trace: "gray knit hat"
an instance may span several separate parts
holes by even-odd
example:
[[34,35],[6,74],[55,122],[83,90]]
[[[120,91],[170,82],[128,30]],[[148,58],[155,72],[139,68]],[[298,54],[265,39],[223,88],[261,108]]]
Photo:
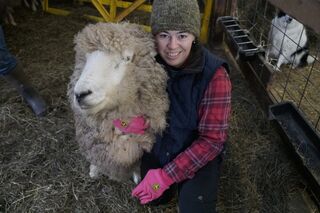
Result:
[[152,7],[151,20],[151,24],[152,34],[156,34],[160,32],[170,30],[185,31],[191,33],[199,39],[200,31],[200,13],[198,4],[196,0],[154,0]]

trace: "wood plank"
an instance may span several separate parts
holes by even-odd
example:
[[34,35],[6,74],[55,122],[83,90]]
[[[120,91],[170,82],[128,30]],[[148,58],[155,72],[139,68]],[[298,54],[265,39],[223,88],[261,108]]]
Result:
[[221,43],[223,39],[223,32],[221,26],[220,28],[220,24],[217,23],[217,19],[221,16],[225,16],[226,14],[227,1],[225,0],[215,0],[213,5],[212,10],[211,20],[209,28],[210,31],[209,36],[210,36],[209,41],[210,45],[212,45],[221,44]]

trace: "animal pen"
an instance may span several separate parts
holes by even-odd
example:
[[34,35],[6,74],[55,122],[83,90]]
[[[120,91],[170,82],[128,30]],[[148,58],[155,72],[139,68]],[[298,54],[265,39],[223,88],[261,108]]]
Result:
[[[217,209],[221,212],[319,212],[320,197],[320,95],[318,91],[320,80],[320,19],[319,14],[320,4],[319,0],[293,0],[289,1],[259,0],[199,0],[202,18],[201,41],[214,52],[229,61],[231,65],[230,77],[233,85],[232,102],[233,110],[230,125],[230,136],[221,176]],[[134,186],[131,182],[118,184],[104,178],[93,180],[89,178],[85,160],[79,153],[74,137],[73,117],[66,96],[67,86],[74,64],[73,38],[86,24],[98,21],[110,21],[115,22],[126,20],[143,24],[148,31],[149,14],[152,8],[150,0],[81,0],[77,1],[43,0],[43,13],[39,11],[33,13],[22,8],[16,8],[17,27],[5,26],[7,45],[25,66],[26,73],[32,75],[34,84],[49,103],[48,115],[43,118],[36,118],[24,105],[20,97],[1,78],[0,89],[5,92],[0,99],[0,139],[0,212],[177,212],[175,199],[167,205],[157,207],[140,205],[129,195]],[[274,62],[265,61],[264,53],[268,46],[268,35],[272,20],[279,9],[287,13],[305,25],[309,41],[309,54],[315,59],[313,63],[305,67],[293,68],[290,64],[282,65],[279,72],[274,69]]]
[[[320,97],[318,91],[320,79],[320,65],[319,61],[320,43],[319,37],[320,29],[319,13],[320,5],[320,1],[290,1],[290,5],[285,1],[266,1],[262,0],[250,1],[246,1],[239,0],[231,3],[229,12],[230,16],[224,16],[217,18],[225,34],[225,40],[242,71],[251,82],[258,97],[263,107],[268,108],[269,119],[274,120],[293,155],[304,171],[306,176],[310,182],[311,191],[318,203],[320,199],[320,139],[319,135],[320,125]],[[309,50],[309,54],[313,62],[307,66],[297,68],[290,64],[277,68],[273,62],[264,57],[268,48],[273,45],[270,41],[270,31],[277,27],[272,20],[280,11],[289,14],[296,19],[303,23],[309,39],[308,44]],[[299,40],[295,41],[287,34],[286,27],[282,29],[275,29],[281,31],[281,46],[273,47],[279,51],[281,56],[285,50],[284,40],[288,39],[294,43],[295,51],[301,51],[300,41],[303,35],[299,34]],[[231,4],[237,4],[236,8]]]

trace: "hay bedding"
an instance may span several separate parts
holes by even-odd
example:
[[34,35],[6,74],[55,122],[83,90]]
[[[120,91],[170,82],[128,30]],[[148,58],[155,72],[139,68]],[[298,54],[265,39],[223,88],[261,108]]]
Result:
[[[90,179],[88,175],[88,165],[84,158],[79,154],[77,144],[74,140],[73,120],[66,96],[66,87],[73,69],[74,55],[72,42],[74,34],[84,27],[89,22],[81,17],[68,17],[56,16],[40,12],[33,13],[18,7],[16,14],[17,27],[5,26],[7,43],[12,52],[21,59],[26,72],[32,79],[33,84],[37,87],[49,104],[49,111],[47,116],[42,118],[35,118],[30,110],[25,105],[14,89],[1,79],[0,85],[2,93],[0,100],[0,212],[176,212],[176,200],[165,206],[155,207],[141,206],[131,198],[130,193],[134,185],[130,182],[121,184],[110,181],[106,178],[95,180]],[[280,140],[266,119],[240,73],[233,69],[231,74],[233,85],[233,114],[231,120],[230,136],[225,163],[223,168],[218,205],[219,212],[288,212],[288,201],[291,193],[299,189],[300,182],[299,177],[292,164],[287,158]]]

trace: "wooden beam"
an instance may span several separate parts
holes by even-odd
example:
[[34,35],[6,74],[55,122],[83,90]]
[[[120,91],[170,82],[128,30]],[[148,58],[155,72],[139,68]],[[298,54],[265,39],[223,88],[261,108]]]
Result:
[[318,34],[320,34],[320,0],[268,0],[271,4],[285,12],[301,22],[305,25],[311,28]]
[[215,0],[212,8],[212,12],[210,26],[209,28],[210,32],[210,36],[209,41],[210,45],[214,45],[219,44],[223,41],[223,32],[220,26],[221,25],[217,23],[217,19],[221,16],[225,16],[226,15],[227,1],[225,0]]
[[230,4],[229,2],[230,6],[230,13],[229,11],[230,16],[237,17],[238,15],[237,7],[238,3],[238,1],[236,0],[231,0]]

